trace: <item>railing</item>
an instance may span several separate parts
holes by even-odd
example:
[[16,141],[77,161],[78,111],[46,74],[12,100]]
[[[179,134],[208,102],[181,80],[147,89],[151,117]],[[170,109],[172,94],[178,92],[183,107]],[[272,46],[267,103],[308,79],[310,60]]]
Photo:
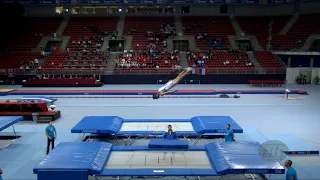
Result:
[[[53,69],[41,69],[36,71],[34,70],[30,72],[30,71],[18,69],[15,69],[14,74],[19,75],[75,75],[94,75],[115,74],[119,74],[123,75],[132,74],[166,74],[179,73],[178,71],[174,71],[171,69],[151,69],[147,68],[135,69],[116,69],[112,71],[107,71],[107,69],[71,69],[55,68]],[[253,68],[206,68],[205,71],[204,75],[207,74],[259,74],[259,68],[255,68],[251,67]],[[265,70],[261,72],[267,72],[263,74],[283,74],[287,71],[286,70],[285,68],[261,68],[261,69]],[[198,74],[200,73],[196,73],[194,74]]]

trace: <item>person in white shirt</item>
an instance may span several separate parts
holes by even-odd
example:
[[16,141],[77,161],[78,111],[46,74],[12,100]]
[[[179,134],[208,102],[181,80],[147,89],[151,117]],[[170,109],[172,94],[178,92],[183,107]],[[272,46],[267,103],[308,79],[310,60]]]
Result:
[[35,67],[38,67],[39,61],[37,58],[35,59],[34,60]]
[[178,75],[175,79],[171,80],[168,82],[163,86],[159,88],[157,93],[155,94],[153,94],[153,99],[159,99],[160,96],[163,96],[174,92],[176,92],[169,89],[171,89],[179,83],[191,70],[192,72],[192,68],[190,67],[187,68]]

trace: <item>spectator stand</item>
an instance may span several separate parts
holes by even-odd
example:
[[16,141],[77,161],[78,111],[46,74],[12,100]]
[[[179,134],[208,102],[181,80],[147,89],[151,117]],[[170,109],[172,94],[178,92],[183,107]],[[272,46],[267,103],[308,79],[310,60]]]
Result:
[[208,51],[200,51],[192,52],[188,51],[187,54],[187,58],[189,66],[196,68],[197,67],[205,67],[208,71],[208,73],[244,73],[253,74],[258,72],[258,71],[253,65],[250,61],[246,52],[234,51],[215,50],[215,51],[210,50]]
[[114,72],[117,73],[150,73],[150,72],[167,74],[173,71],[181,68],[180,63],[180,55],[179,51],[167,52],[162,52],[158,49],[156,45],[150,45],[148,51],[136,51],[130,50],[129,52],[125,51],[124,53],[119,54],[114,68]]
[[195,36],[196,42],[198,47],[202,50],[207,50],[211,48],[218,49],[228,49],[230,43],[228,39],[229,34],[230,35],[234,35],[235,33],[229,18],[225,17],[202,17],[204,16],[196,17],[189,17],[184,16],[182,19],[183,30],[185,35],[190,35]]
[[132,36],[132,47],[136,50],[148,50],[150,45],[151,44],[155,44],[159,50],[163,50],[167,44],[166,40],[169,38],[174,39],[172,38],[176,36],[176,32],[173,17],[126,17],[124,28],[124,35]]

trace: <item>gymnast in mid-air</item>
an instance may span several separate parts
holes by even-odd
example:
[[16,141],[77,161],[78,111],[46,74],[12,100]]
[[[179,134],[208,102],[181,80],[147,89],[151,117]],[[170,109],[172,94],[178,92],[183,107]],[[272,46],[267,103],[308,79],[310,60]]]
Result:
[[192,68],[191,67],[187,67],[189,68],[184,69],[175,79],[171,80],[161,87],[159,88],[157,93],[155,94],[153,94],[153,99],[157,99],[161,96],[162,96],[175,92],[175,90],[170,90],[179,83],[191,70],[192,72]]

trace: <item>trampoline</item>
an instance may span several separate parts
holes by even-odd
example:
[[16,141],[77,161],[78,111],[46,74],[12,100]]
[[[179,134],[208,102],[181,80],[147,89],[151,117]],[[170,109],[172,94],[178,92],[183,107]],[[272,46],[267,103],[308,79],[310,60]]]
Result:
[[77,124],[71,129],[71,133],[83,133],[83,140],[86,133],[93,134],[101,134],[110,135],[121,144],[125,143],[119,140],[123,137],[126,138],[126,141],[130,140],[132,141],[125,145],[131,145],[136,139],[141,138],[153,137],[162,136],[165,132],[169,124],[172,125],[173,130],[177,133],[178,136],[185,138],[195,138],[194,145],[198,142],[201,137],[206,136],[219,135],[223,135],[224,131],[226,127],[226,124],[230,124],[232,129],[233,129],[234,133],[243,133],[243,129],[229,116],[197,116],[190,119],[124,119],[120,117],[116,116],[86,116]]
[[221,176],[229,174],[284,174],[284,169],[279,163],[264,160],[259,154],[260,144],[255,142],[233,142],[211,143],[204,146],[192,146],[187,149],[174,149],[150,148],[143,146],[113,146],[109,143],[95,142],[62,142],[34,168],[34,174],[37,174],[38,180],[68,179],[87,180],[89,174],[96,177],[111,176],[115,176],[119,177],[128,176]]
[[9,127],[12,126],[14,133],[15,137],[17,137],[16,132],[14,126],[14,124],[22,120],[23,120],[23,116],[0,116],[0,132]]
[[57,98],[46,97],[42,97],[26,96],[27,97],[17,98],[1,98],[0,101],[4,101],[4,102],[8,101],[25,102],[45,102],[45,103],[50,105],[54,103],[56,100],[57,102]]
[[22,97],[21,100],[29,101],[34,102],[44,102],[48,104],[53,104],[56,100],[57,102],[57,98],[50,97],[38,96],[40,97],[36,96],[37,97],[33,96],[24,96],[26,97]]

